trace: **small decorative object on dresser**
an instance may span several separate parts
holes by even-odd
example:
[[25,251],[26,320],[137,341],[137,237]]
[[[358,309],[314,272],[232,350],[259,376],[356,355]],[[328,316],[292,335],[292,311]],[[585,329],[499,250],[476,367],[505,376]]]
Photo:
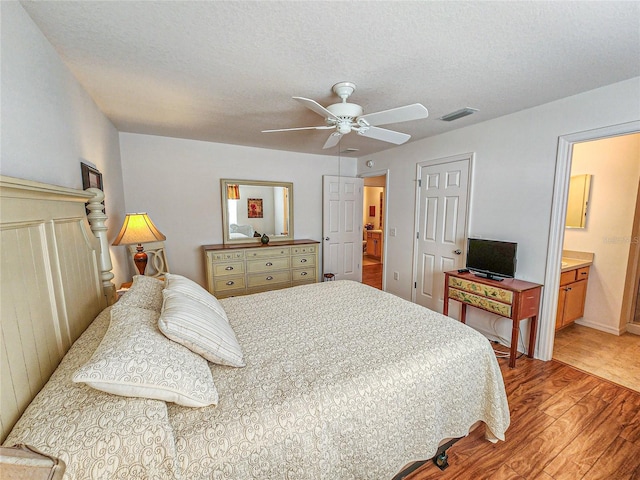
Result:
[[203,246],[206,266],[207,287],[210,293],[219,298],[249,294],[317,282],[318,248],[319,242],[312,240],[295,240],[284,242],[279,242],[275,245],[247,244],[226,245],[222,244]]
[[266,245],[267,244],[268,244],[270,239],[269,238],[266,234],[263,234],[261,238],[261,243]]

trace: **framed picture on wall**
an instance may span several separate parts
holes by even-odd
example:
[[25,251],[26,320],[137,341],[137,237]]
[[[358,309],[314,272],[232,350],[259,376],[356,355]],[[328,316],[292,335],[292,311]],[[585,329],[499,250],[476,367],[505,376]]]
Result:
[[81,168],[83,185],[83,189],[92,188],[97,188],[103,191],[103,185],[102,174],[95,168],[85,163],[81,162]]
[[[103,186],[103,182],[102,175],[96,168],[82,162],[81,163],[81,171],[82,177],[83,189],[92,188],[97,188],[104,191]],[[87,208],[86,211],[88,215],[90,212]],[[103,203],[103,212],[104,210],[104,200]]]
[[248,218],[263,218],[263,200],[261,199],[250,198],[246,201],[248,201]]

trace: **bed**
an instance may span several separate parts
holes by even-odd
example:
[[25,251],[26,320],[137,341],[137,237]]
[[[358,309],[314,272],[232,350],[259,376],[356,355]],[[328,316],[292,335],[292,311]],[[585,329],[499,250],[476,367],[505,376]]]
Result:
[[[484,423],[488,440],[503,440],[510,419],[501,373],[490,345],[483,336],[461,323],[407,301],[356,282],[336,281],[219,300],[180,275],[171,275],[167,282],[136,276],[132,288],[114,305],[109,294],[96,295],[97,312],[87,311],[81,317],[86,327],[76,340],[60,345],[61,360],[50,362],[53,374],[44,386],[36,385],[33,395],[21,391],[19,378],[10,387],[27,401],[7,409],[3,393],[2,415],[6,446],[24,442],[67,463],[66,478],[250,479],[310,479],[391,478],[411,461],[431,458],[446,439],[465,436],[475,424]],[[114,393],[111,373],[118,371],[117,361],[138,373],[143,370],[163,372],[153,391],[141,390],[142,381]],[[178,320],[190,315],[217,319],[203,322],[202,328],[224,330],[214,347],[201,351],[200,339],[181,332]],[[88,272],[91,284],[109,292],[99,234],[96,246],[85,237],[86,257],[94,259],[97,273]],[[15,369],[16,360],[3,358],[3,369]],[[90,231],[85,220],[73,224],[86,233]],[[187,378],[187,387],[175,388],[174,382]],[[3,263],[9,245],[3,235]],[[76,296],[60,302],[71,305],[79,301]],[[88,195],[77,191],[75,203]],[[18,411],[13,423],[6,412]],[[58,314],[45,322],[61,322]],[[22,356],[29,356],[28,349],[21,345]],[[6,285],[2,275],[3,303]],[[52,275],[54,285],[61,279]]]

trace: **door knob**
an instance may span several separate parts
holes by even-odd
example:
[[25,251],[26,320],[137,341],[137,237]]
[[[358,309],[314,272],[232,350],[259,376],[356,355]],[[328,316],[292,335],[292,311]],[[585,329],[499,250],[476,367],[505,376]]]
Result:
[[330,237],[325,237],[325,240],[328,241],[330,240]]
[[463,252],[459,249],[457,249],[453,251],[454,254],[459,255]]

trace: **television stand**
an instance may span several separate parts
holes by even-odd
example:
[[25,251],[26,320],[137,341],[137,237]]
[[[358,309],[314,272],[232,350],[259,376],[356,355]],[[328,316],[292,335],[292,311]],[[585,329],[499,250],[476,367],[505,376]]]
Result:
[[512,330],[509,363],[509,368],[515,368],[519,334],[519,325],[522,320],[530,318],[530,330],[527,354],[532,359],[536,340],[538,315],[540,304],[542,285],[510,278],[499,280],[479,277],[470,272],[445,271],[445,281],[443,315],[448,315],[449,300],[454,300],[461,303],[461,322],[466,324],[466,307],[470,306],[484,310],[512,320]]

